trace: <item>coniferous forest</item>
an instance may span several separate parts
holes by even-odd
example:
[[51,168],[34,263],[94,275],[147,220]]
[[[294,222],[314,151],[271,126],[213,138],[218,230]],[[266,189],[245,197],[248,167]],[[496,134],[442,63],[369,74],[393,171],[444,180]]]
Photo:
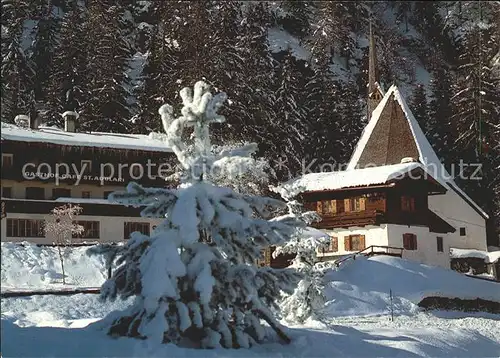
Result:
[[380,79],[386,90],[393,82],[402,89],[416,118],[445,166],[460,162],[481,164],[481,180],[456,181],[490,216],[489,244],[498,244],[500,208],[500,3],[496,1],[385,1],[371,2],[339,1],[245,1],[35,0],[2,0],[1,31],[1,113],[2,121],[13,122],[17,114],[37,115],[47,125],[62,126],[62,112],[72,109],[80,114],[80,130],[125,133],[147,133],[161,129],[158,109],[164,103],[177,104],[179,90],[202,79],[215,89],[227,91],[229,102],[223,111],[230,123],[213,129],[216,140],[259,143],[259,154],[270,162],[278,180],[285,180],[306,171],[341,169],[349,159],[366,122],[368,50],[368,29],[371,21],[376,43]]

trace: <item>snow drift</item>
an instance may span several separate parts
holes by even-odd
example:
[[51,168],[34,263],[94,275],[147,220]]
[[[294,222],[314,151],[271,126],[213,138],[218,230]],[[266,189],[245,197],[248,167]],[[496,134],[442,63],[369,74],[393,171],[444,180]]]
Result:
[[338,271],[329,271],[325,276],[326,285],[325,292],[327,300],[321,314],[328,317],[372,315],[387,314],[390,310],[391,292],[393,297],[393,304],[394,312],[400,314],[407,314],[419,311],[418,304],[422,299],[429,296],[469,299],[479,298],[492,301],[500,302],[500,284],[493,282],[471,278],[451,270],[421,264],[398,258],[386,256],[378,256],[367,259],[360,256],[341,265]]

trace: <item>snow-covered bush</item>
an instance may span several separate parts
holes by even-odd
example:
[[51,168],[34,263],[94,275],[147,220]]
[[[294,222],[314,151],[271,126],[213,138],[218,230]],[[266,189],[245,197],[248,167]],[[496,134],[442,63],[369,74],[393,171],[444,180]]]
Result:
[[[279,200],[239,193],[230,188],[216,186],[209,180],[214,174],[227,173],[238,176],[255,167],[253,156],[257,146],[253,144],[215,153],[209,137],[209,124],[224,122],[224,117],[216,113],[227,96],[223,93],[212,96],[204,82],[196,82],[193,93],[190,88],[184,88],[180,93],[184,106],[179,117],[174,118],[172,106],[164,105],[159,110],[165,132],[165,144],[174,150],[183,170],[176,175],[181,184],[176,189],[156,188],[145,188],[135,183],[129,183],[126,192],[112,193],[110,200],[134,206],[145,206],[140,215],[166,219],[148,236],[135,232],[125,246],[117,252],[117,268],[110,279],[103,284],[101,298],[111,300],[136,296],[134,303],[127,311],[111,314],[98,324],[114,336],[128,336],[200,347],[247,347],[266,338],[261,320],[265,321],[286,341],[290,341],[269,309],[276,306],[277,299],[283,291],[291,293],[299,275],[293,270],[276,270],[269,268],[256,268],[255,263],[264,247],[283,244],[305,223],[295,218],[271,220],[270,213],[280,209],[286,209],[286,203]],[[184,134],[187,129],[192,132],[190,138]]]
[[[277,247],[273,254],[275,257],[281,254],[296,254],[291,267],[297,269],[303,276],[294,292],[290,295],[284,298],[280,305],[282,315],[284,319],[290,322],[296,322],[301,323],[310,317],[314,317],[315,311],[321,308],[325,302],[325,298],[323,292],[324,285],[323,283],[324,269],[322,265],[318,263],[317,255],[318,249],[325,248],[329,245],[330,238],[321,231],[310,228],[301,228],[296,233],[285,245]],[[313,212],[300,213],[300,204],[295,201],[290,201],[288,218],[299,218],[307,224],[317,221],[321,219],[317,213]]]

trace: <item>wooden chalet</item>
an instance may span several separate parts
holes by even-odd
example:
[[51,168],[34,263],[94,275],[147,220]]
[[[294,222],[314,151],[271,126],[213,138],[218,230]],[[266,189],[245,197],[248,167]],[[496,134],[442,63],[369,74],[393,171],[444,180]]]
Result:
[[317,254],[324,259],[334,259],[365,250],[389,253],[400,250],[398,255],[428,264],[450,268],[450,247],[456,248],[486,250],[486,221],[488,217],[482,209],[457,186],[438,158],[412,114],[398,88],[393,85],[385,93],[381,88],[376,67],[375,42],[370,27],[369,76],[367,104],[369,120],[345,171],[306,174],[282,185],[281,189],[300,200],[307,209],[317,211],[323,220],[313,226],[322,230],[331,237],[330,247]]

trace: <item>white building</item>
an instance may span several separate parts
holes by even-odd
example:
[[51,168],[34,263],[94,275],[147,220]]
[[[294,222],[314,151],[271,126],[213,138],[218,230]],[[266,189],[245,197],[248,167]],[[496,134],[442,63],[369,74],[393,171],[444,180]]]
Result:
[[139,217],[141,208],[128,207],[108,202],[107,197],[111,192],[124,189],[129,181],[135,181],[146,186],[157,187],[166,187],[164,177],[173,173],[176,158],[163,141],[147,135],[89,132],[77,132],[76,117],[71,118],[67,116],[64,130],[51,127],[38,126],[34,123],[29,123],[29,127],[22,127],[2,122],[1,134],[2,160],[1,198],[2,206],[1,241],[29,241],[42,244],[50,244],[54,239],[46,236],[43,229],[43,224],[54,207],[68,203],[79,204],[84,210],[77,220],[85,229],[83,235],[74,238],[72,242],[118,242],[128,239],[130,232],[138,231],[148,234],[160,220]]

